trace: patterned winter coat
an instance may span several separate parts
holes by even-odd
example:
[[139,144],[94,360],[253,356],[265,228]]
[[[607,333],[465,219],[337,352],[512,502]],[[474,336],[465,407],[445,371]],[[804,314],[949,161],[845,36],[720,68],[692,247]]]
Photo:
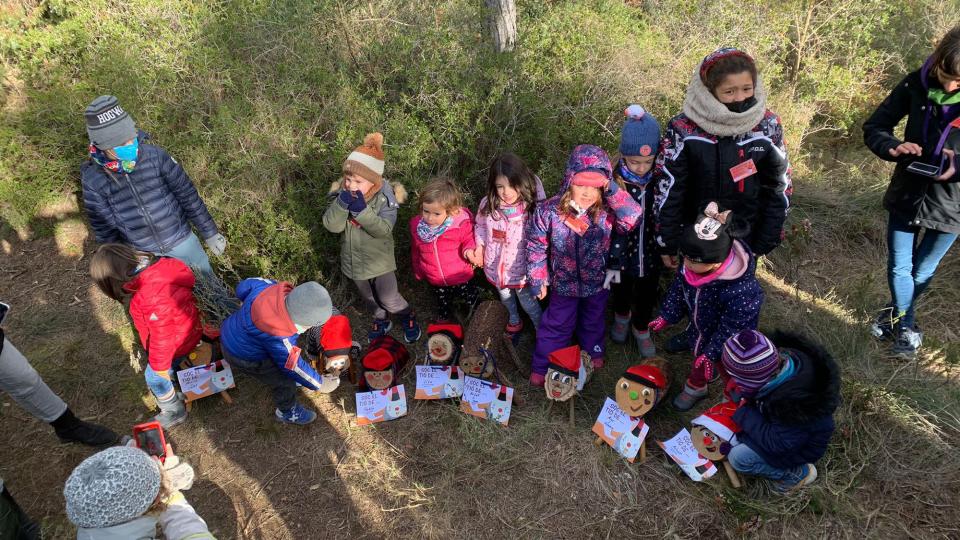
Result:
[[218,234],[217,227],[192,182],[180,164],[162,149],[145,142],[149,137],[142,131],[139,135],[140,145],[136,168],[130,173],[114,173],[92,161],[86,162],[81,168],[81,178],[84,206],[98,244],[117,242],[128,244],[142,251],[162,254],[167,253],[191,233],[191,222],[204,240]]
[[[608,267],[636,277],[644,277],[653,275],[661,270],[662,264],[655,238],[656,232],[654,214],[654,185],[652,181],[644,187],[624,181],[625,189],[643,209],[643,213],[641,221],[633,231],[625,235],[614,232],[608,263]],[[614,161],[615,171],[617,166]],[[614,172],[615,178],[618,174]]]
[[[488,281],[498,289],[523,287],[527,278],[526,234],[532,213],[526,210],[509,217],[499,214],[484,214],[479,211],[488,204],[485,196],[480,203],[474,226],[476,246],[484,248],[484,261],[483,270]],[[542,203],[545,198],[543,187],[540,179],[536,177],[536,204]]]
[[420,215],[414,216],[410,222],[411,246],[411,261],[416,280],[426,279],[431,285],[438,287],[460,285],[468,282],[474,276],[474,266],[465,259],[464,251],[475,248],[473,217],[468,208],[462,207],[458,213],[453,217],[453,221],[449,228],[431,242],[423,242],[417,233],[417,228],[422,219]]
[[[759,124],[748,132],[734,136],[720,137],[707,132],[684,113],[672,118],[667,127],[655,168],[658,243],[665,254],[675,254],[683,227],[693,223],[709,202],[716,201],[722,210],[729,210],[751,224],[751,237],[746,239],[752,251],[758,254],[767,254],[779,245],[792,191],[791,172],[783,139],[783,131],[780,119],[774,112],[767,110]],[[731,169],[752,159],[757,172],[735,183]]]
[[755,276],[755,259],[743,243],[734,239],[733,248],[734,257],[709,276],[698,276],[681,267],[663,302],[660,315],[670,324],[677,324],[685,315],[689,317],[692,331],[688,332],[691,348],[695,356],[705,355],[714,362],[720,361],[723,344],[729,337],[743,330],[757,328],[764,294]]
[[[588,170],[600,171],[612,179],[612,167],[608,155],[600,148],[590,145],[580,145],[575,148],[569,159],[559,193],[539,206],[529,227],[527,245],[528,279],[534,290],[539,290],[542,285],[549,285],[555,294],[582,298],[591,296],[601,291],[613,232],[628,233],[634,228],[642,216],[642,209],[625,190],[617,189],[613,182],[603,197],[605,206],[596,219],[591,219],[589,212],[577,219],[559,206],[563,194],[568,190],[572,178],[576,173]],[[588,227],[582,236],[565,224],[565,219],[579,220]]]

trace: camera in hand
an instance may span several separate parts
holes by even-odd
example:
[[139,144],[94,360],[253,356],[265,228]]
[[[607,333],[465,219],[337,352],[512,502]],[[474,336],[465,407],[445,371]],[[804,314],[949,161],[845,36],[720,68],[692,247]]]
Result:
[[943,174],[945,167],[946,157],[944,154],[941,158],[939,166],[919,161],[911,162],[906,169],[909,172],[923,176],[934,178],[941,176]]
[[158,422],[154,421],[134,426],[133,430],[136,446],[152,456],[156,456],[163,462],[166,456],[166,442],[162,428]]

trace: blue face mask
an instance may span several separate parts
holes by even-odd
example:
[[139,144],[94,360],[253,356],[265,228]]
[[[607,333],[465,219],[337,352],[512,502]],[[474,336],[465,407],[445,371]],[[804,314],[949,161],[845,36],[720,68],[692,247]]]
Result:
[[138,139],[134,138],[133,142],[127,145],[114,147],[113,150],[117,157],[121,162],[136,161],[138,153],[139,144],[138,143]]

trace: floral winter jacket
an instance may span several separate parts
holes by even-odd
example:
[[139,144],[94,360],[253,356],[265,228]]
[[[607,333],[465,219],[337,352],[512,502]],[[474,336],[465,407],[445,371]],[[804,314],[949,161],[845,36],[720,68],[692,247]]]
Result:
[[[608,156],[602,149],[591,145],[581,145],[575,148],[569,159],[559,193],[539,206],[528,228],[527,255],[529,283],[535,291],[548,284],[555,293],[565,296],[585,298],[601,291],[613,232],[628,234],[642,217],[642,209],[625,190],[618,189],[613,181],[603,195],[605,207],[594,221],[588,213],[577,219],[559,207],[560,200],[569,187],[572,178],[576,173],[588,170],[600,171],[612,179],[612,167]],[[565,219],[580,220],[587,228],[581,236],[565,223]]]
[[410,222],[411,246],[411,260],[416,280],[426,279],[431,285],[439,287],[461,285],[473,278],[474,266],[465,259],[464,252],[475,248],[473,217],[468,208],[462,207],[454,217],[450,227],[430,243],[422,241],[417,233],[417,228],[422,219],[420,215],[414,216]]
[[[523,288],[527,279],[526,232],[532,214],[525,209],[508,218],[500,214],[483,214],[478,210],[475,222],[475,236],[476,246],[484,248],[484,272],[487,280],[497,288]],[[546,199],[540,178],[536,178],[536,195],[538,204]],[[486,197],[480,201],[479,209],[483,209],[487,203]]]
[[760,311],[764,298],[764,294],[755,276],[755,258],[740,240],[734,240],[731,258],[712,274],[701,276],[688,272],[684,267],[680,269],[663,302],[660,315],[670,324],[678,323],[685,315],[689,316],[692,332],[688,332],[690,343],[694,356],[705,355],[714,362],[720,361],[723,344],[731,336],[745,329],[757,329]]

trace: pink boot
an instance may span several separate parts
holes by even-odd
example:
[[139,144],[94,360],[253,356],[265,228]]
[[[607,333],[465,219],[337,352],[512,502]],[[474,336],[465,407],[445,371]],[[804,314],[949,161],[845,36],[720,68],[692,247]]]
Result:
[[543,387],[545,383],[545,376],[541,374],[535,373],[531,373],[529,380],[530,384],[535,387]]

